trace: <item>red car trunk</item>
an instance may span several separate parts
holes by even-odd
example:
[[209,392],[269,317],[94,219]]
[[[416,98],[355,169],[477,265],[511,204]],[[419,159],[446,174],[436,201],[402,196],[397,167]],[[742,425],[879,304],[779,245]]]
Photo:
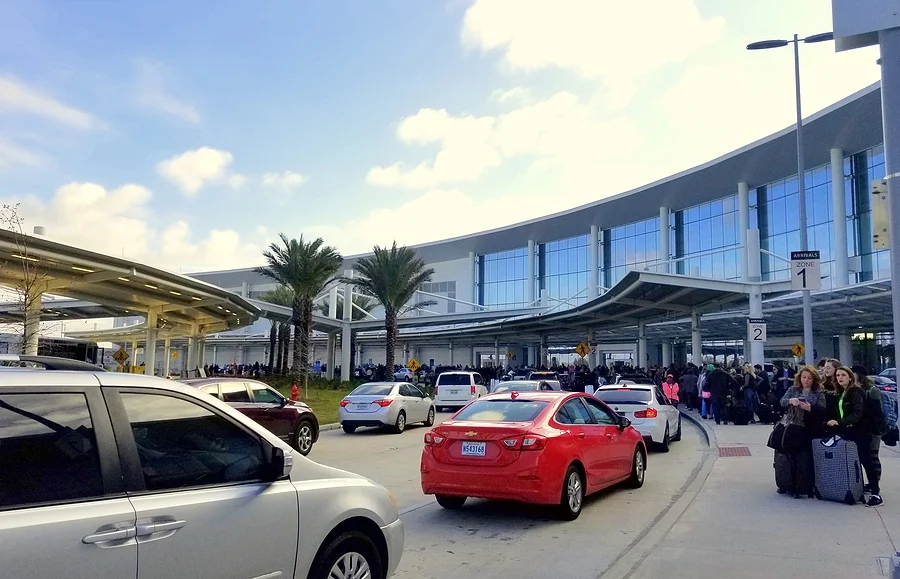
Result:
[[512,422],[490,423],[478,421],[461,421],[441,424],[432,432],[433,441],[430,445],[435,459],[440,463],[463,465],[505,466],[514,462],[519,458],[521,451],[522,439],[534,426],[534,422]]

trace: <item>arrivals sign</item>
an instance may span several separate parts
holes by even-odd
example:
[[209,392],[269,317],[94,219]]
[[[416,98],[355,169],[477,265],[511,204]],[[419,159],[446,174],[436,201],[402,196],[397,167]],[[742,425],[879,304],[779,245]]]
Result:
[[766,320],[762,318],[747,318],[748,326],[748,334],[751,342],[766,342],[767,338],[767,327]]
[[821,289],[821,278],[820,253],[817,249],[813,251],[803,251],[791,252],[791,275],[792,289],[797,290],[816,291]]

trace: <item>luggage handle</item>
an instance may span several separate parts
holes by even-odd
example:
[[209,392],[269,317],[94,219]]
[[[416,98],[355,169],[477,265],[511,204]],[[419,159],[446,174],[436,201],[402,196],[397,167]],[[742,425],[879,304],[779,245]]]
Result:
[[841,438],[839,435],[835,435],[830,438],[826,440],[827,439],[822,439],[820,443],[823,446],[830,448],[834,446],[837,442],[841,440]]

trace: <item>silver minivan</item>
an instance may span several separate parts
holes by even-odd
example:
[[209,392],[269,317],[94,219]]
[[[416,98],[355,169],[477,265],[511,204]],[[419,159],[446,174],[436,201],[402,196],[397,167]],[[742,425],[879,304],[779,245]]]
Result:
[[19,579],[172,578],[213,579],[362,577],[367,569],[372,578],[384,579],[395,572],[402,554],[404,535],[395,500],[385,488],[364,477],[315,463],[299,454],[267,430],[214,397],[167,380],[133,374],[6,369],[0,387],[0,576]]

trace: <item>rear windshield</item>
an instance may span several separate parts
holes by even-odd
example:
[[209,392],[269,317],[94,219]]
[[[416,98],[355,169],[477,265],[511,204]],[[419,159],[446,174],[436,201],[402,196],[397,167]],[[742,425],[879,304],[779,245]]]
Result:
[[394,386],[390,384],[363,384],[352,391],[350,395],[372,395],[383,396],[391,394]]
[[517,382],[515,383],[508,383],[500,385],[493,390],[494,393],[510,391],[516,391],[520,392],[525,391],[537,391],[538,389],[539,383],[525,382]]
[[493,422],[532,422],[549,403],[545,401],[531,401],[523,400],[519,401],[505,400],[481,400],[472,403],[457,414],[453,420],[459,420]]
[[471,381],[470,376],[466,374],[441,374],[438,378],[437,384],[440,386],[453,385],[470,385]]
[[595,396],[606,403],[648,403],[652,400],[650,389],[640,389],[630,388],[621,390],[602,390],[595,392]]

